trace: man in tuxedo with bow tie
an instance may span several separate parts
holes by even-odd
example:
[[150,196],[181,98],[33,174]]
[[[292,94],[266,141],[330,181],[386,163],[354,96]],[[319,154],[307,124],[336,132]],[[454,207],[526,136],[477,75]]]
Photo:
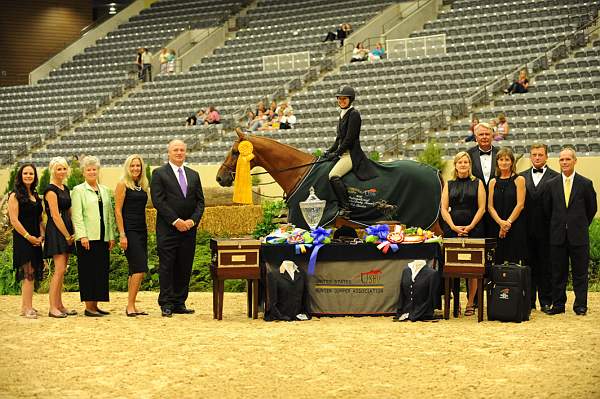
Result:
[[532,166],[520,174],[525,178],[526,186],[525,215],[527,224],[528,264],[532,270],[531,289],[531,308],[536,309],[536,294],[539,300],[541,310],[545,312],[551,308],[552,302],[552,293],[549,236],[549,222],[543,211],[543,200],[546,186],[549,181],[559,174],[547,166],[548,148],[546,144],[535,143],[530,146],[530,159]]
[[190,279],[195,249],[196,231],[204,210],[204,198],[199,173],[183,165],[186,157],[186,145],[182,140],[174,139],[168,145],[168,163],[154,170],[152,175],[151,190],[151,195],[154,206],[157,210],[156,227],[157,250],[159,258],[159,275],[160,291],[158,299],[163,317],[171,317],[173,313],[182,314],[192,314],[194,310],[186,307],[185,302],[188,296]]
[[567,298],[566,290],[570,262],[575,299],[573,307],[575,314],[583,316],[587,313],[588,272],[589,258],[589,227],[597,211],[596,193],[593,187],[592,181],[575,172],[575,165],[577,161],[575,150],[569,147],[565,147],[560,151],[559,162],[562,173],[548,182],[547,192],[544,203],[545,212],[550,218],[550,250],[552,273],[552,308],[545,313],[552,315],[564,313]]
[[[488,187],[490,179],[494,177],[495,166],[496,162],[496,155],[498,151],[497,147],[492,146],[493,130],[492,126],[487,123],[479,123],[475,128],[475,138],[478,145],[466,151],[470,155],[472,162],[472,174],[483,182],[486,192],[486,208],[487,210]],[[493,237],[495,224],[488,212],[485,212],[483,219],[486,237]]]

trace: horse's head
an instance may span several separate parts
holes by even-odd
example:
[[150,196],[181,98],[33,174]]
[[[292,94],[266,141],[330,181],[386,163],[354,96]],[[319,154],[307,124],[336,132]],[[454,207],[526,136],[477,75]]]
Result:
[[238,138],[233,144],[225,159],[222,164],[217,173],[216,180],[219,184],[224,187],[228,187],[232,186],[235,176],[236,166],[239,155],[238,146],[241,141],[246,140],[246,137],[242,130],[236,127],[236,131]]

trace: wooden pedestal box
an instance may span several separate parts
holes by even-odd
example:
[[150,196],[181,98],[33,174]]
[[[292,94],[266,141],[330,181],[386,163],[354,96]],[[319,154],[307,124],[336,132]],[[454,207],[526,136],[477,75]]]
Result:
[[466,238],[449,238],[443,240],[445,260],[444,268],[444,272],[465,273],[484,274],[486,266],[490,266],[493,262],[496,245],[496,240],[488,238]]
[[258,318],[258,282],[260,278],[259,258],[260,248],[261,244],[259,240],[249,239],[212,239],[210,244],[212,255],[211,273],[213,281],[213,314],[214,318],[221,320],[222,316],[224,289],[224,280],[229,279],[244,279],[248,280],[247,288],[248,292],[248,317]]

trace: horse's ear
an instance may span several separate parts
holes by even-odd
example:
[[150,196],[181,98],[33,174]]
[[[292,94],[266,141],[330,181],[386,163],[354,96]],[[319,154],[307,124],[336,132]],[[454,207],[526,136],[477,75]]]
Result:
[[245,133],[242,131],[240,127],[236,127],[235,131],[240,140],[244,140],[245,138]]

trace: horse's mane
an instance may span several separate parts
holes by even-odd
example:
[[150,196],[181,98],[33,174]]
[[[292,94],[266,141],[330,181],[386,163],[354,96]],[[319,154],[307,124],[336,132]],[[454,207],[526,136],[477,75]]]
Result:
[[312,155],[298,149],[292,146],[268,137],[254,134],[245,134],[245,138],[251,141],[250,139],[262,140],[273,143],[273,144],[282,146],[300,153],[312,156]]

